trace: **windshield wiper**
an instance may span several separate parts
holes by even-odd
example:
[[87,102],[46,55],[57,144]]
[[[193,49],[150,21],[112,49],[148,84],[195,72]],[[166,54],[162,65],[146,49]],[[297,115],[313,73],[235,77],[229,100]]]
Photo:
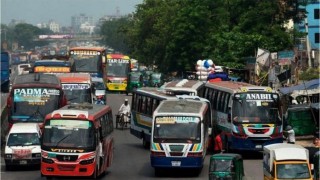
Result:
[[41,114],[39,108],[40,110],[40,106],[38,104],[37,109],[29,118],[29,119],[38,118],[40,115],[41,119],[44,119],[44,115]]
[[73,132],[65,136],[56,143],[55,148],[57,148],[60,143],[64,140],[69,137],[73,134]]

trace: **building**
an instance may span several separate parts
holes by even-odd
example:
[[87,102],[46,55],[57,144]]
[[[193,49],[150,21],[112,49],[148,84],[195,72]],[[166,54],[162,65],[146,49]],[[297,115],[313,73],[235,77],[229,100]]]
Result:
[[93,17],[87,16],[85,14],[81,14],[77,16],[72,16],[71,19],[71,26],[74,33],[79,33],[83,32],[81,30],[81,26],[82,24],[86,24],[86,26],[93,26],[94,24]]
[[306,14],[306,18],[304,20],[297,24],[295,24],[295,28],[301,32],[305,32],[308,35],[304,38],[298,39],[297,43],[297,47],[299,59],[303,61],[302,63],[312,67],[319,67],[320,61],[320,57],[319,59],[320,53],[320,19],[319,11],[320,7],[320,0],[309,0],[306,6],[300,6],[299,9],[301,9],[305,10]]

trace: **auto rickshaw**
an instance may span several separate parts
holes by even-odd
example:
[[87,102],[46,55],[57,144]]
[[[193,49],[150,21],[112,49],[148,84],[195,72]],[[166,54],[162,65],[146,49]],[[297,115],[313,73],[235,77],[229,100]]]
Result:
[[242,156],[240,154],[230,153],[221,153],[223,154],[218,154],[212,155],[210,158],[209,171],[209,180],[225,179],[236,180],[242,180],[244,177],[244,169]]
[[163,83],[163,75],[160,73],[152,73],[150,76],[149,81],[150,79],[149,86],[154,87],[160,87]]
[[135,89],[139,88],[143,86],[143,78],[142,73],[138,72],[131,72],[130,74],[129,72],[128,79],[128,83],[126,93],[127,95],[133,91],[133,89]]

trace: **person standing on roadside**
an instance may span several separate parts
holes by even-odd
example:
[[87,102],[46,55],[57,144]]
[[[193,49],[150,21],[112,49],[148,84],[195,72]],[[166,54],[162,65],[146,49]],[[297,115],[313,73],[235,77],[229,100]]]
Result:
[[287,143],[291,144],[295,144],[295,133],[293,129],[289,124],[286,128],[286,130],[284,132],[287,139]]
[[221,135],[221,131],[219,128],[217,131],[217,135],[215,136],[214,143],[214,154],[221,153],[223,152],[223,145]]

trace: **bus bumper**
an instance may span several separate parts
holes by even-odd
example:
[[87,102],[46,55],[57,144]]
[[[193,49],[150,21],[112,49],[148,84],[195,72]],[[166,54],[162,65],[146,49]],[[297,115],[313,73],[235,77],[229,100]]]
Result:
[[59,164],[56,163],[50,164],[42,162],[41,165],[41,175],[46,176],[92,176],[94,172],[95,168],[95,162],[87,165],[81,165],[77,163],[72,163],[74,164],[69,163]]
[[243,150],[247,150],[262,151],[264,146],[271,144],[279,143],[283,143],[283,139],[282,138],[270,139],[257,139],[259,138],[252,139],[248,138],[244,139],[242,138],[230,137],[232,138],[232,142],[230,148],[232,149]]
[[180,157],[182,158],[174,157],[160,157],[150,156],[151,160],[151,166],[155,168],[201,168],[203,165],[203,158],[201,157]]

